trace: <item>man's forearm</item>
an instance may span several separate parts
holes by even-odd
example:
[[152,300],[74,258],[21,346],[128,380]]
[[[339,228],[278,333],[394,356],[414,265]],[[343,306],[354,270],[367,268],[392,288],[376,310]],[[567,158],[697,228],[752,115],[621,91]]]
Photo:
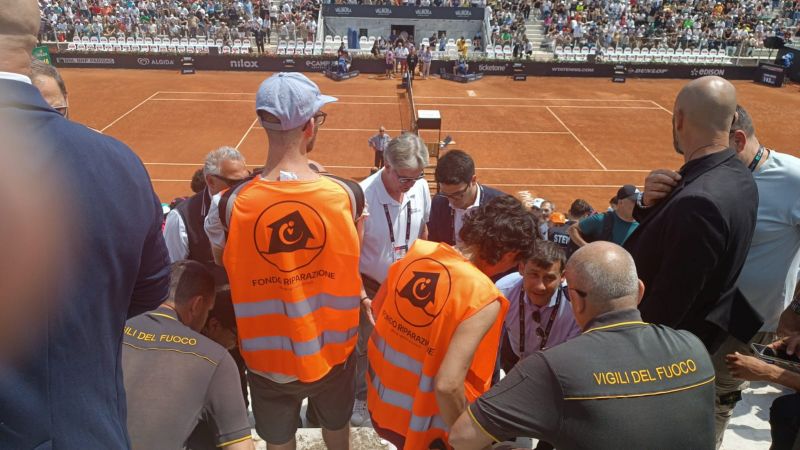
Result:
[[437,386],[436,393],[436,397],[442,418],[449,427],[452,427],[461,414],[466,410],[467,404],[465,396],[463,382],[450,387],[445,387]]

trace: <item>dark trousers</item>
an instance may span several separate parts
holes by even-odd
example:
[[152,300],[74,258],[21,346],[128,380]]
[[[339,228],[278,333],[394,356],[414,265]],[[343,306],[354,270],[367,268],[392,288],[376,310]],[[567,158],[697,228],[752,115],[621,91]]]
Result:
[[378,168],[379,169],[383,167],[384,166],[384,162],[383,151],[374,151],[374,167]]
[[799,448],[800,444],[800,439],[798,439],[798,431],[800,431],[800,394],[792,394],[777,398],[772,404],[770,411],[770,416],[769,420],[771,428],[772,445],[770,450],[790,450]]
[[257,49],[259,54],[263,54],[265,52],[263,39],[262,41],[256,41]]

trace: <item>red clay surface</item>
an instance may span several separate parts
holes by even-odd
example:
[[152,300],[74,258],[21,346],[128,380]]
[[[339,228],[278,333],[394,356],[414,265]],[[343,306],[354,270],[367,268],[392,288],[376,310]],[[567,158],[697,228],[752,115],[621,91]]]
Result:
[[[555,201],[558,210],[566,210],[573,199],[582,197],[601,210],[622,183],[642,185],[646,173],[655,168],[680,168],[683,159],[672,150],[671,121],[672,102],[685,80],[629,80],[624,84],[615,84],[606,79],[574,78],[529,78],[527,82],[513,82],[507,77],[488,77],[475,83],[463,84],[436,79],[416,81],[415,90],[416,109],[438,109],[443,117],[442,136],[451,135],[459,148],[470,152],[477,164],[479,181],[513,194],[521,190]],[[268,151],[266,136],[255,120],[254,103],[256,89],[267,73],[203,72],[188,77],[167,71],[61,69],[70,93],[71,118],[124,141],[141,157],[151,175],[156,192],[163,201],[191,193],[188,182],[207,152],[224,145],[240,148],[251,166],[263,165]],[[334,82],[316,73],[308,76],[320,85],[322,92],[339,97],[340,101],[325,108],[329,115],[318,136],[312,157],[336,174],[360,179],[369,174],[373,156],[365,141],[383,124],[394,137],[408,122],[405,100],[398,96],[397,82],[364,75],[346,82]],[[760,141],[769,147],[800,156],[800,89],[796,83],[777,89],[736,80],[739,101],[752,113]],[[436,141],[436,133],[422,132],[428,142]]]

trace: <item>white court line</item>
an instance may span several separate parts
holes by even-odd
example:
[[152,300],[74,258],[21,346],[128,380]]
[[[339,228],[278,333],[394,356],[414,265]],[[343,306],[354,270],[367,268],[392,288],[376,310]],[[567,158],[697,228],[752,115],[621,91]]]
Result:
[[[647,110],[652,110],[665,109],[661,107],[639,106],[594,106],[572,105],[553,105],[549,106],[541,105],[525,105],[503,104],[465,104],[443,103],[416,103],[416,106],[429,106],[448,107],[452,106],[476,108],[477,107],[490,107],[501,108],[505,107],[512,108],[563,108],[586,109],[624,109]],[[254,103],[256,100],[236,99],[206,99],[200,98],[194,99],[172,98],[153,98],[152,101],[168,101],[191,102],[215,102]],[[336,102],[329,105],[398,105],[398,102]]]
[[[574,184],[510,184],[488,183],[492,186],[503,187],[526,187],[530,186],[535,187],[570,188],[609,188],[618,189],[620,185],[596,185]],[[190,182],[192,179],[151,179],[152,182]],[[636,186],[641,188],[644,186]],[[327,167],[334,167],[332,166],[324,166]]]
[[[648,173],[652,170],[642,169],[583,169],[561,168],[508,168],[486,167],[476,167],[476,170],[501,171],[522,171],[545,172],[596,172],[611,173],[615,172],[626,173]],[[201,167],[203,163],[176,163],[154,162],[145,162],[144,165],[149,166],[188,166]],[[345,169],[371,169],[372,166],[333,165],[323,164],[326,168]],[[247,164],[251,167],[261,167],[261,164]]]
[[606,167],[586,146],[572,131],[550,108],[551,107],[546,107],[547,111],[567,130],[574,138],[587,152],[604,170],[608,169]]
[[673,113],[667,109],[662,106],[658,103],[652,100],[650,100],[650,102],[657,106],[660,109],[665,111],[666,112],[671,116],[673,115]]
[[105,127],[100,130],[101,133],[105,132],[109,128],[119,121],[151,99],[160,93],[160,91],[155,91],[152,95],[135,106],[113,121]]
[[[473,100],[512,100],[535,101],[572,101],[595,102],[652,102],[652,100],[642,99],[592,99],[570,98],[537,98],[515,97],[477,97]],[[213,92],[191,91],[161,91],[162,94],[201,94],[222,95],[247,95],[254,96],[253,92],[242,93],[232,92]],[[325,94],[337,97],[355,97],[396,98],[396,95],[380,95],[346,94],[338,94],[326,92]],[[437,99],[462,99],[467,100],[471,97],[455,96],[417,96],[414,98]]]
[[[232,102],[255,103],[255,99],[200,99],[202,98],[194,99],[172,98],[155,98],[151,101],[172,101],[195,102]],[[336,102],[331,104],[334,105],[382,105],[397,105],[399,102]],[[656,107],[651,109],[657,109]]]
[[244,141],[259,119],[258,115],[253,121],[249,128],[246,131],[240,140],[235,147],[238,150],[240,146]]
[[[563,131],[524,131],[502,130],[449,130],[446,132],[451,134],[460,133],[481,133],[514,134],[539,134],[554,135],[569,134],[569,132]],[[366,129],[360,128],[327,128],[323,127],[318,130],[321,131],[329,131],[346,132],[350,131],[365,132],[377,132],[377,130],[373,128]],[[386,132],[395,132],[406,131],[404,130],[391,130],[387,129]],[[254,126],[253,129],[263,129],[259,126]],[[430,131],[434,132],[437,130],[419,130],[422,131]]]

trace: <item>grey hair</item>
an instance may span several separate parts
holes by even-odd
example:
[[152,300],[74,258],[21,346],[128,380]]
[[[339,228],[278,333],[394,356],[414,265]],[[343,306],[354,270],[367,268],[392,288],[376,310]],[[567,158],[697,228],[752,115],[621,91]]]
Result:
[[37,59],[33,59],[31,63],[31,68],[32,78],[34,81],[38,78],[51,78],[56,81],[60,91],[65,100],[67,99],[67,91],[65,83],[56,68],[49,64]]
[[244,157],[237,149],[227,146],[223,146],[207,154],[204,165],[203,170],[204,175],[220,175],[222,161],[229,160],[245,161]]
[[423,140],[417,135],[409,132],[405,132],[390,141],[384,153],[385,159],[392,168],[407,169],[423,169],[429,164],[429,155],[427,147]]
[[603,303],[618,299],[637,295],[639,282],[634,260],[630,254],[620,248],[621,251],[604,253],[600,258],[580,258],[579,262],[575,261],[574,269],[576,273],[585,284],[581,286],[587,291],[589,300],[599,303]]

